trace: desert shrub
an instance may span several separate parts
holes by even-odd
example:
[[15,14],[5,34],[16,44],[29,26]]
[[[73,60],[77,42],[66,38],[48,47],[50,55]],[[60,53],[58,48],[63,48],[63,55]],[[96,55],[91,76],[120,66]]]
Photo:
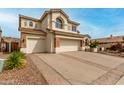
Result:
[[25,54],[22,52],[15,52],[23,59],[25,59]]
[[21,52],[12,52],[7,59],[6,61],[5,59],[5,67],[8,69],[20,68],[24,67],[26,63],[25,60],[25,55]]
[[99,43],[95,41],[96,42],[91,42],[90,45],[91,48],[96,48],[99,44]]
[[121,49],[119,49],[119,52],[124,52],[124,47],[123,45]]
[[111,46],[109,49],[115,51],[120,51],[122,48],[122,44],[121,43],[117,43],[117,44]]

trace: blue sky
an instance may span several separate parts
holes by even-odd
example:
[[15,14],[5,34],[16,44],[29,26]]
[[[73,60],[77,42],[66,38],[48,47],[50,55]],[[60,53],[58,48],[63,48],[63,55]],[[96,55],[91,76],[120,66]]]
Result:
[[[70,8],[66,8],[68,9],[63,9],[70,17],[70,19],[76,21],[80,23],[79,29],[82,34],[88,34],[93,38],[97,38],[110,36],[111,34],[116,35],[124,35],[124,9],[119,8],[119,9],[114,8],[110,9],[104,8]],[[29,8],[25,9],[21,8],[4,8],[2,9],[1,7],[0,12],[0,25],[2,28],[3,32],[3,36],[9,36],[16,37],[20,37],[20,34],[18,30],[18,14],[22,14],[28,16],[30,16],[36,18],[40,18],[40,17],[46,9],[47,10],[49,9],[39,8]]]

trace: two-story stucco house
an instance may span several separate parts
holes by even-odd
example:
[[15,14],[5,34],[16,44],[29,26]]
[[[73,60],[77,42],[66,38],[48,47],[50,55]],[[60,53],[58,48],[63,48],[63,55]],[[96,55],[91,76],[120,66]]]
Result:
[[75,51],[82,50],[85,45],[85,39],[89,39],[88,35],[84,35],[80,34],[80,33],[77,29],[80,24],[76,22],[70,20],[69,17],[63,10],[59,9],[50,9],[49,11],[45,11],[43,15],[42,15],[40,19],[37,19],[30,17],[22,15],[19,15],[19,30],[21,33],[21,51],[22,51],[26,53],[34,53],[43,52],[56,53],[60,52]]

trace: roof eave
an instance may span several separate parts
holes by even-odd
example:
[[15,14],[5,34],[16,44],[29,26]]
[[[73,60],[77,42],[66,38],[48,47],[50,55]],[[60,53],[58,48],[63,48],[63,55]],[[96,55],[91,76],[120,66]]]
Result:
[[40,20],[35,18],[23,15],[19,14],[19,17],[22,18],[31,20],[36,21],[40,21]]

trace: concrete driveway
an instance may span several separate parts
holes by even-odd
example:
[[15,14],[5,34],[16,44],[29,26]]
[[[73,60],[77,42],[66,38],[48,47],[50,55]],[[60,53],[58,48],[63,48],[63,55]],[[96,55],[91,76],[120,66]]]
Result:
[[105,55],[96,53],[85,52],[79,51],[77,52],[69,52],[57,54],[34,54],[30,55],[30,57],[34,63],[39,69],[50,85],[51,84],[116,84],[124,74],[124,59],[122,58]]

